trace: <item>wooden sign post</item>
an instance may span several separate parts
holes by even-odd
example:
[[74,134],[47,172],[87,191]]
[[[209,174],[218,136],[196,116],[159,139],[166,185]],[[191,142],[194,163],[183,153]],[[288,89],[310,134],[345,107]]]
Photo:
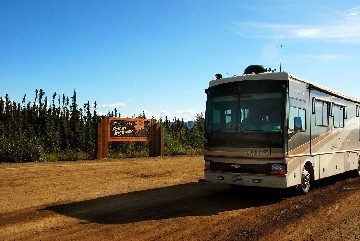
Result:
[[101,121],[97,126],[97,133],[95,155],[95,159],[108,158],[108,142],[115,141],[150,141],[150,145],[149,156],[153,157],[156,156],[164,156],[164,127],[160,127],[162,126],[153,119],[133,118],[124,118],[104,117]]
[[105,116],[101,121],[101,122],[97,124],[97,131],[95,151],[95,157],[96,159],[107,158],[108,156],[108,129],[109,117]]
[[160,156],[164,156],[164,127],[161,127],[160,123],[155,123],[155,120],[153,120],[153,122],[151,126],[151,138],[149,150],[149,156],[152,157]]

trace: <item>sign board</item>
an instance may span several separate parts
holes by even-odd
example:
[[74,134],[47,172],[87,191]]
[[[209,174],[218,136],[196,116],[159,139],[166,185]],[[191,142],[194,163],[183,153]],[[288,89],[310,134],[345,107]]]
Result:
[[151,119],[135,118],[121,118],[109,117],[109,136],[108,141],[151,141],[151,136],[150,132],[151,124]]

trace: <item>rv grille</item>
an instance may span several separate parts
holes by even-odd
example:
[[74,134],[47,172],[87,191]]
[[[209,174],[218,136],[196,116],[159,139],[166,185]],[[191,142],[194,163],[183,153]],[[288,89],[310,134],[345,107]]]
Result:
[[225,147],[232,146],[230,147],[245,148],[262,148],[266,147],[268,148],[272,147],[277,147],[281,145],[276,145],[277,143],[276,144],[275,142],[275,146],[271,146],[274,144],[269,140],[239,140],[227,138],[223,138],[225,139],[211,139],[211,142],[207,144],[208,146]]
[[261,174],[264,174],[269,175],[271,171],[270,166],[271,165],[263,164],[265,165],[245,164],[227,163],[215,162],[211,162],[210,167],[211,170],[214,171],[228,172],[239,173]]

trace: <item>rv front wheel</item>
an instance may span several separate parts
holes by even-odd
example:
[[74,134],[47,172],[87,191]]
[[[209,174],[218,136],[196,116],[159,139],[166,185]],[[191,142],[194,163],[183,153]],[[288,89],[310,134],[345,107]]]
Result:
[[358,161],[357,175],[359,178],[360,176],[360,157]]
[[311,185],[311,171],[308,165],[305,165],[302,172],[300,188],[301,194],[307,194],[309,192]]

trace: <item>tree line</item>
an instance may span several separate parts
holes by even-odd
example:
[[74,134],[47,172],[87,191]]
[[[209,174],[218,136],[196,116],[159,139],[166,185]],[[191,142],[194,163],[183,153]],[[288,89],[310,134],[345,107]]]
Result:
[[[91,104],[88,102],[81,106],[77,105],[76,90],[71,97],[54,93],[50,99],[46,96],[44,90],[40,89],[35,91],[35,99],[27,102],[25,94],[21,103],[17,103],[11,100],[8,94],[4,98],[0,98],[0,162],[30,162],[53,161],[65,161],[87,159],[93,159],[94,155],[97,123],[103,118],[103,115],[98,115],[97,108],[97,103]],[[204,135],[204,118],[202,112],[196,116],[193,127],[189,129],[186,124],[182,119],[175,118],[170,121],[168,118],[156,120],[165,128],[165,155],[169,156],[174,155],[189,155],[202,154],[203,148],[203,144],[202,139],[188,134],[189,131],[202,136]],[[149,155],[149,142],[109,142],[109,158],[134,157],[144,157]],[[120,117],[116,107],[113,111],[106,113],[110,117]],[[146,118],[145,113],[140,113],[138,117]]]

